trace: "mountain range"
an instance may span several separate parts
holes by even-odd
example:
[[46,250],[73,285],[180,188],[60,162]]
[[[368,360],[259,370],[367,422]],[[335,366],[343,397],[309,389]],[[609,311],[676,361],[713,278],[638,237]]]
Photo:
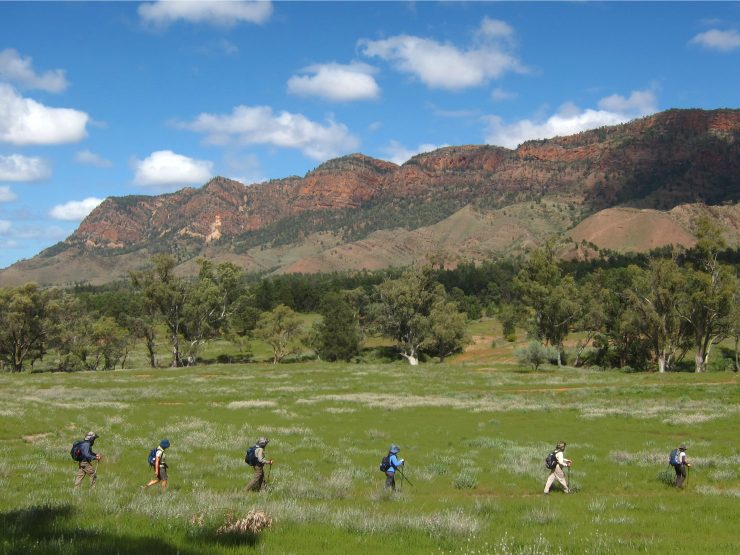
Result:
[[556,236],[562,257],[595,256],[599,248],[617,251],[644,251],[670,244],[689,246],[695,242],[694,230],[697,219],[705,215],[719,224],[730,247],[740,245],[740,110],[670,110],[616,126],[604,127],[570,136],[525,142],[514,150],[488,145],[451,146],[415,156],[401,166],[357,153],[330,160],[306,174],[249,185],[218,176],[199,188],[185,188],[165,195],[110,197],[92,211],[69,238],[0,272],[0,285],[17,285],[31,280],[46,286],[85,282],[100,284],[125,277],[130,270],[141,268],[153,253],[168,252],[176,256],[181,274],[195,273],[197,257],[233,262],[254,273],[313,272],[403,266],[432,253],[441,256],[450,264],[518,252]]

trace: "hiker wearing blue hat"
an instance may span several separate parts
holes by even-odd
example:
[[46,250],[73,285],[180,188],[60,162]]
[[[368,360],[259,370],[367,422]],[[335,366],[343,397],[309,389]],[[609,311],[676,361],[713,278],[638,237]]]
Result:
[[400,451],[400,449],[396,444],[392,444],[390,448],[387,456],[382,459],[380,469],[386,473],[386,480],[385,487],[395,491],[395,477],[396,469],[404,466],[404,459],[398,459],[397,455]]
[[163,439],[157,448],[150,452],[149,459],[149,463],[154,469],[155,477],[146,484],[142,489],[145,489],[155,484],[160,483],[161,485],[162,492],[166,491],[168,479],[167,470],[167,464],[165,461],[165,451],[170,445],[169,439]]

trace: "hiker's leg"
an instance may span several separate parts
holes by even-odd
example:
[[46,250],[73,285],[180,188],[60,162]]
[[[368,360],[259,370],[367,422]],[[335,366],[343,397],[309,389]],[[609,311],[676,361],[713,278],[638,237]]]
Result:
[[677,474],[676,487],[679,488],[683,488],[686,477],[686,471],[684,466],[680,466],[678,467],[677,468]]
[[167,472],[167,468],[165,465],[164,467],[160,467],[160,473],[159,477],[161,484],[162,491],[165,491],[167,486],[168,478]]
[[555,472],[551,471],[546,481],[546,483],[544,489],[544,493],[549,493],[550,488],[552,484],[555,479]]
[[79,487],[86,474],[86,473],[82,466],[82,462],[81,464],[80,462],[78,471],[74,481],[74,485],[75,487]]
[[385,486],[386,489],[391,488],[389,489],[395,490],[395,472],[386,472],[386,477],[387,475]]
[[247,485],[246,490],[257,491],[261,488],[264,477],[264,471],[262,465],[254,465],[254,477],[251,482]]
[[557,466],[554,472],[554,475],[563,488],[565,493],[569,493],[569,490],[565,476],[561,468]]

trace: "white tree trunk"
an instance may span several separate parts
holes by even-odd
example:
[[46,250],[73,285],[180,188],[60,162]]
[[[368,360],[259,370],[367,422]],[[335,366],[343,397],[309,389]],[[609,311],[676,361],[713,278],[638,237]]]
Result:
[[401,353],[402,356],[407,359],[410,365],[415,366],[419,364],[419,361],[417,357],[413,354],[411,354]]
[[664,373],[665,372],[666,364],[665,359],[663,356],[659,356],[658,359],[658,368],[660,373]]

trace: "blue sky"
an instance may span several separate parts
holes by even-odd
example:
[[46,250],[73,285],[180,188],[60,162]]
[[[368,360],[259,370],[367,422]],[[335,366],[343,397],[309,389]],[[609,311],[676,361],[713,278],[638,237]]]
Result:
[[506,2],[213,2],[72,2],[68,3],[0,2],[0,268],[29,257],[71,234],[88,212],[108,196],[161,193],[201,184],[218,174],[248,183],[306,173],[329,158],[357,152],[403,164],[413,154],[448,145],[492,143],[513,148],[526,139],[550,137],[620,122],[670,108],[740,108],[740,2],[571,2],[510,3]]

